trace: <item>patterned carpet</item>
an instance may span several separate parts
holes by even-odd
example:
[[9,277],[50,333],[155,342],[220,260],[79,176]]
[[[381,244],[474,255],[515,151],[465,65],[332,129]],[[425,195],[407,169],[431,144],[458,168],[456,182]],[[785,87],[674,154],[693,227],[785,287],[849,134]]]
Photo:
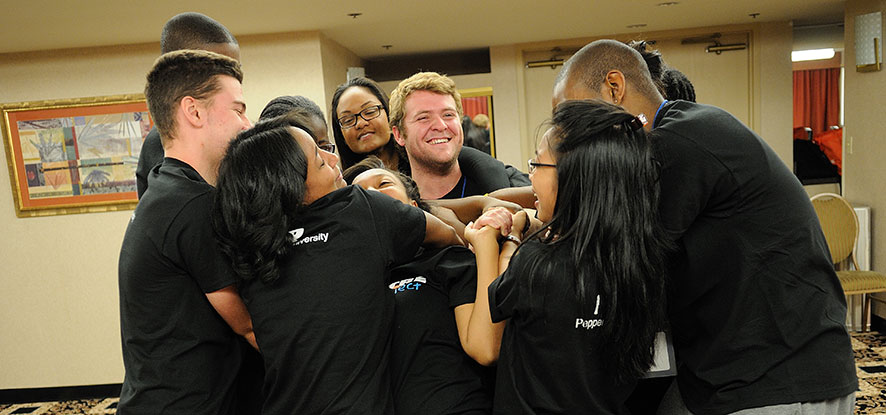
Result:
[[115,414],[117,403],[120,398],[115,398],[83,400],[56,402],[17,404],[8,405],[0,404],[0,415],[24,414],[29,415],[64,415],[87,414]]
[[874,332],[852,334],[852,340],[857,366],[857,375],[859,379],[859,389],[856,395],[856,414],[886,414],[886,334]]
[[[855,352],[859,382],[859,389],[856,396],[856,409],[855,414],[866,415],[882,414],[886,415],[886,334],[874,332],[854,333],[852,340],[853,348]],[[63,415],[86,414],[115,414],[118,398],[114,398],[20,404],[0,404],[0,415]]]

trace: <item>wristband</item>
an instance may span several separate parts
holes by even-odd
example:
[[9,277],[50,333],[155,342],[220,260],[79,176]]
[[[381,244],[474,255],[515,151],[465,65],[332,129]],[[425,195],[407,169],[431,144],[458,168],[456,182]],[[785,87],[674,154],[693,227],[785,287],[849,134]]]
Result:
[[519,245],[523,242],[517,237],[509,234],[510,235],[505,236],[504,242],[510,241],[515,243],[518,245]]

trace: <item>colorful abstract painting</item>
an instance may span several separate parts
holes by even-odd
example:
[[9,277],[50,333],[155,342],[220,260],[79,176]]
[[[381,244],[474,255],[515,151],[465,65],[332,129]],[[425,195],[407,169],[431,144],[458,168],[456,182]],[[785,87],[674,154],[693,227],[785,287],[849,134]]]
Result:
[[153,126],[144,99],[87,99],[74,102],[52,102],[9,104],[2,106],[8,160],[11,167],[11,178],[16,195],[18,216],[36,216],[27,212],[35,210],[115,205],[120,203],[133,204],[136,200],[136,184],[135,171],[143,140]]

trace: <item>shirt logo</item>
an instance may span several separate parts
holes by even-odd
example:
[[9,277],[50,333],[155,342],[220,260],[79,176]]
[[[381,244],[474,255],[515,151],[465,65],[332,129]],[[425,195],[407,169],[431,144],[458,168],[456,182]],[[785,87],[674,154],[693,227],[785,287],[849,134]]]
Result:
[[304,228],[298,228],[289,231],[291,243],[295,246],[310,243],[317,242],[321,242],[325,243],[328,239],[329,233],[325,233],[321,232],[315,235],[309,236],[302,238],[304,232]]
[[394,291],[395,294],[408,290],[418,290],[423,284],[427,283],[426,278],[422,276],[418,276],[418,277],[406,279],[399,281],[393,283],[389,285],[389,288]]
[[598,294],[596,297],[596,304],[594,312],[594,317],[588,319],[582,318],[575,318],[575,329],[581,328],[587,330],[591,330],[598,327],[603,326],[604,320],[595,317],[599,314],[600,301],[600,297]]

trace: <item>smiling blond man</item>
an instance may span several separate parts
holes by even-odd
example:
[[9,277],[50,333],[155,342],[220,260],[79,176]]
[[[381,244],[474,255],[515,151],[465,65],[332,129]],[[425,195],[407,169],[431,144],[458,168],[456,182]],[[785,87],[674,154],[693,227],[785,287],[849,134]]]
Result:
[[401,82],[391,95],[390,104],[390,124],[395,139],[407,152],[412,178],[416,181],[423,199],[450,199],[485,194],[502,188],[529,185],[528,177],[511,166],[507,166],[488,155],[472,148],[463,147],[464,136],[461,124],[462,110],[461,97],[452,78],[433,72],[420,72]]

